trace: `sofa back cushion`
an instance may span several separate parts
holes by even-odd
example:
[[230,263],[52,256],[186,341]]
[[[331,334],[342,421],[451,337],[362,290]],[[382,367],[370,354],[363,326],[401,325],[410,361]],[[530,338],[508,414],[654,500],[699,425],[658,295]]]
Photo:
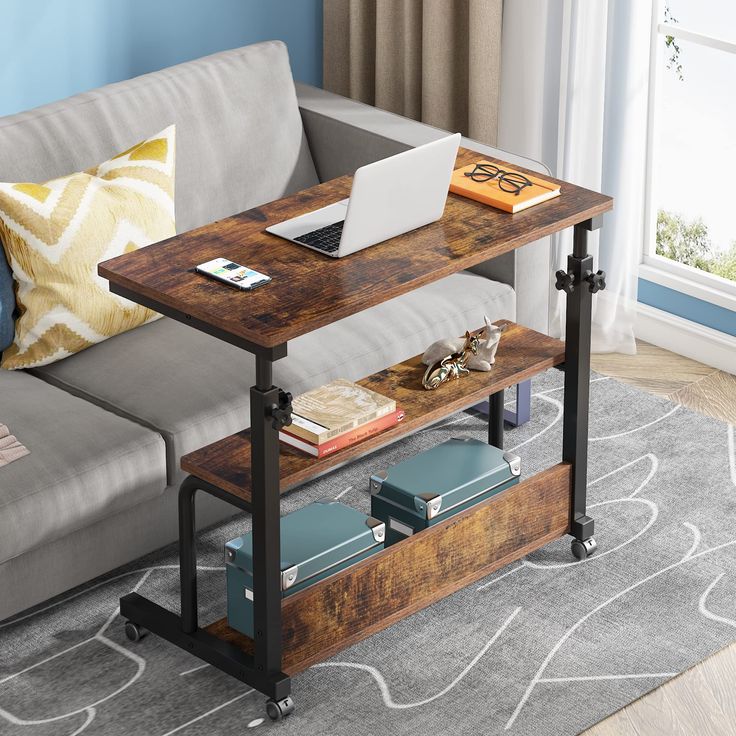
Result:
[[272,41],[219,53],[85,93],[20,114],[0,118],[0,181],[41,182],[94,166],[174,123],[177,137],[176,206],[176,231],[181,232],[259,205],[318,182],[302,126],[286,48],[282,42]]
[[[174,123],[177,133],[176,195],[176,228],[180,233],[319,183],[302,125],[286,47],[281,41],[270,41],[220,53],[75,96],[16,115],[0,117],[0,182],[41,182],[90,168]],[[0,246],[0,353],[12,342],[15,301],[4,253]]]

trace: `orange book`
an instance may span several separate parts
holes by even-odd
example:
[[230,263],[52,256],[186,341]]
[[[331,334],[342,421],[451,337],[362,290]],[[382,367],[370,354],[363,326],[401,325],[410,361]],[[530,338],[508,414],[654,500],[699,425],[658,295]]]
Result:
[[404,418],[405,414],[403,409],[397,408],[394,412],[374,420],[357,428],[342,434],[319,445],[312,443],[292,434],[286,430],[280,430],[279,437],[282,442],[316,457],[321,458],[357,443],[394,426]]
[[[560,195],[560,185],[525,173],[521,175],[532,182],[531,186],[526,186],[517,194],[500,189],[498,177],[484,182],[475,182],[464,174],[474,170],[476,163],[455,170],[451,178],[450,191],[454,193],[483,203],[510,213],[518,212]],[[521,174],[510,166],[499,163],[499,168],[508,173]],[[493,166],[493,162],[481,160],[477,164],[485,164]]]

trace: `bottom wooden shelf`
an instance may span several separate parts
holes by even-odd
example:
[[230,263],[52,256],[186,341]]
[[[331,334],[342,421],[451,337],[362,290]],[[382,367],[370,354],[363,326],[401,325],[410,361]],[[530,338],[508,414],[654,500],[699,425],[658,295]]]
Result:
[[[293,675],[477,580],[544,545],[568,532],[571,506],[571,465],[561,462],[470,509],[383,551],[378,554],[285,599],[282,606],[283,672]],[[209,633],[234,644],[247,653],[253,652],[253,641],[230,628],[225,618],[207,627]]]

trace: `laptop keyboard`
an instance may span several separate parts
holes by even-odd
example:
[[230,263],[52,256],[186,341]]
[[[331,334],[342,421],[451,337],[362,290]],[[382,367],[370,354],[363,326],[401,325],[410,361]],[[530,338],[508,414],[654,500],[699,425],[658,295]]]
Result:
[[299,242],[328,253],[332,253],[336,251],[340,244],[344,222],[343,220],[294,238],[295,241]]

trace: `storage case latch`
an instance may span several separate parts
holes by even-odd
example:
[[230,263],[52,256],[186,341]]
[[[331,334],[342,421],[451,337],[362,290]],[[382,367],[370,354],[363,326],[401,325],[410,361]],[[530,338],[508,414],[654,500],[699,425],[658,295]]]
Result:
[[298,575],[298,566],[294,565],[282,571],[281,576],[281,587],[282,591],[288,590],[289,588],[293,586],[297,579]]
[[521,460],[519,456],[513,453],[509,452],[504,452],[503,457],[505,461],[509,464],[510,471],[513,476],[520,476],[521,472]]
[[442,503],[442,498],[440,495],[432,493],[423,493],[414,497],[414,502],[417,512],[423,515],[428,520],[435,518],[439,514]]

